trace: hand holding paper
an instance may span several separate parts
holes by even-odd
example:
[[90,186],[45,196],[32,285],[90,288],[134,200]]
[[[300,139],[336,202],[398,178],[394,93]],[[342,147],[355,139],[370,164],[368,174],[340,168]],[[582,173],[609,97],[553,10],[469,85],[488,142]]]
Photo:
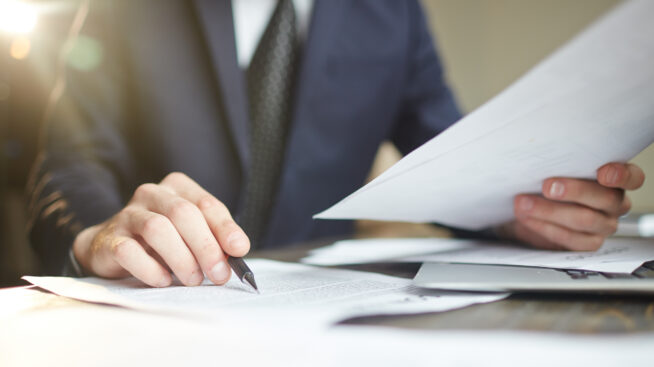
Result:
[[[556,177],[596,180],[600,167],[610,162],[627,162],[654,141],[654,69],[651,65],[654,58],[654,24],[651,20],[654,2],[637,0],[624,3],[533,69],[506,90],[444,132],[418,148],[370,183],[315,217],[323,219],[366,219],[432,222],[475,230],[514,221],[514,200],[517,194],[541,193],[545,180]],[[642,182],[635,180],[626,183],[588,186],[583,192],[609,187],[615,191],[605,191],[589,203],[576,198],[573,204],[598,209],[610,218],[593,235],[605,235],[615,216],[627,207],[620,190],[638,187]],[[580,227],[568,228],[569,232],[555,231],[552,226],[532,225],[539,234],[522,234],[521,239],[544,245],[557,245],[570,248],[572,232],[582,228],[585,232],[596,223],[589,222]],[[625,205],[608,211],[600,205],[612,193],[616,195],[613,204]],[[597,248],[597,239],[585,238],[584,246]],[[524,226],[514,230],[525,232],[528,227]]]
[[612,235],[617,230],[618,218],[630,210],[630,202],[624,190],[640,188],[644,181],[644,173],[639,167],[631,164],[612,163],[605,165],[598,170],[597,181],[562,178],[552,178],[545,180],[542,192],[544,196],[529,194],[518,195],[514,201],[514,207],[516,220],[503,226],[504,236],[547,249],[564,249],[580,251],[598,250],[607,236]]

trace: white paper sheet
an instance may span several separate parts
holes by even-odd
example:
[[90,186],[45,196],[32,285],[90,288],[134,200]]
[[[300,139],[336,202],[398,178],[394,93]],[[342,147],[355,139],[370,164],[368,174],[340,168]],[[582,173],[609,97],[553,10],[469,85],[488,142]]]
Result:
[[306,330],[290,327],[272,328],[234,323],[209,324],[110,307],[87,305],[87,307],[44,307],[19,314],[6,320],[0,328],[0,366],[92,366],[96,367],[135,366],[306,366],[518,366],[581,366],[590,364],[594,367],[648,365],[654,340],[653,333],[589,335],[538,332],[453,330],[425,331],[375,327],[339,326],[324,330]]
[[470,246],[475,246],[474,242],[443,238],[373,238],[369,239],[345,240],[336,242],[331,245],[310,251],[308,255],[300,261],[305,264],[329,266],[391,261],[410,256],[414,256],[460,249]]
[[216,317],[241,318],[268,320],[274,318],[285,324],[310,320],[307,326],[324,327],[343,319],[357,316],[430,312],[443,311],[467,306],[471,304],[489,302],[505,298],[507,294],[477,294],[421,290],[411,285],[411,280],[372,273],[347,270],[318,268],[310,266],[259,259],[249,259],[248,264],[256,275],[260,294],[250,290],[234,277],[224,286],[214,286],[207,279],[202,287],[175,286],[166,288],[149,288],[136,279],[112,280],[93,278],[78,279],[61,277],[24,277],[28,282],[57,294],[86,301],[117,305],[144,310],[181,312],[186,314]]
[[[404,262],[446,262],[530,266],[569,269],[575,269],[605,272],[631,273],[645,262],[654,260],[654,239],[633,239],[615,238],[607,239],[605,243],[598,251],[588,252],[549,251],[523,247],[512,244],[483,241],[432,238],[433,239],[377,239],[340,241],[333,245],[316,250],[302,260],[303,263],[319,265],[337,265],[376,262],[382,260]],[[394,247],[391,252],[387,249]],[[407,252],[402,252],[405,247]]]
[[414,151],[370,183],[315,217],[321,219],[369,219],[420,222],[435,222],[470,229],[479,229],[508,221],[513,218],[513,198],[520,193],[539,193],[544,179],[552,177],[594,178],[599,167],[608,162],[626,162],[654,141],[654,31],[654,1],[632,0],[621,5],[537,66],[506,90],[441,134]]

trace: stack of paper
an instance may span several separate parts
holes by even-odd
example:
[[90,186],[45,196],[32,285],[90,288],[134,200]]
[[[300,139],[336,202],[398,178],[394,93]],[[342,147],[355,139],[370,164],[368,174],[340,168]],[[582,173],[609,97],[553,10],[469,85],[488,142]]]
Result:
[[337,265],[385,261],[408,262],[441,262],[529,266],[568,269],[574,269],[604,272],[631,273],[647,261],[654,260],[654,239],[608,239],[599,250],[592,252],[580,252],[550,251],[524,247],[516,244],[466,240],[458,240],[434,238],[432,239],[378,239],[341,241],[313,252],[301,261],[305,263],[319,265]]
[[250,290],[234,276],[225,286],[216,286],[206,280],[202,286],[196,287],[175,286],[166,288],[150,288],[134,278],[119,280],[110,280],[93,278],[79,279],[60,277],[24,277],[31,283],[57,294],[85,301],[123,306],[140,310],[166,312],[225,320],[245,319],[248,323],[258,321],[268,324],[275,322],[286,324],[299,321],[304,327],[324,328],[344,319],[359,316],[435,312],[464,307],[472,304],[489,302],[505,298],[508,294],[494,294],[486,295],[450,292],[442,292],[419,289],[411,285],[411,280],[372,273],[337,269],[327,269],[303,265],[259,259],[249,259],[248,264],[256,275],[260,294]]
[[452,250],[459,250],[475,245],[475,242],[464,241],[456,239],[438,238],[374,238],[370,239],[346,240],[336,242],[331,245],[310,251],[308,256],[300,260],[306,264],[328,266],[393,261],[397,261],[407,257],[446,252]]

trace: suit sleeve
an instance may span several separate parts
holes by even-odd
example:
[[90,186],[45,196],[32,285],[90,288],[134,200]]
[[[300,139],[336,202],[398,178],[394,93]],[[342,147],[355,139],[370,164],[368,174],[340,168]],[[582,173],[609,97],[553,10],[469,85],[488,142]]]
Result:
[[57,275],[61,274],[74,238],[83,228],[100,223],[119,211],[126,200],[120,189],[132,176],[132,162],[125,136],[127,123],[125,113],[127,106],[125,101],[126,73],[119,58],[120,52],[116,47],[117,39],[108,37],[107,30],[113,28],[113,34],[120,28],[111,27],[111,10],[107,7],[111,2],[91,2],[88,14],[78,35],[71,35],[62,53],[60,73],[46,112],[42,128],[39,154],[31,173],[27,189],[30,220],[27,227],[30,240],[45,273]]
[[420,4],[416,1],[407,1],[409,32],[406,78],[401,109],[391,139],[402,154],[406,155],[456,122],[461,116],[453,95],[445,81],[441,64],[432,38]]
[[[409,49],[407,79],[401,111],[392,138],[393,142],[403,155],[406,155],[446,129],[462,117],[454,97],[446,82],[434,41],[431,36],[425,17],[420,5],[417,1],[408,1],[411,29],[409,40]],[[470,231],[453,227],[445,227],[457,237],[492,240],[498,240],[496,232],[491,228],[479,231]]]

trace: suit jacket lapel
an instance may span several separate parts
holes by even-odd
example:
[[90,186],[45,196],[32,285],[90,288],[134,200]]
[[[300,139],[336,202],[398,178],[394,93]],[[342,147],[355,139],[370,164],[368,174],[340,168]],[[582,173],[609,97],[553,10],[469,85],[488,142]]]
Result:
[[326,64],[329,60],[330,56],[334,51],[334,46],[332,41],[336,35],[343,15],[343,11],[345,7],[344,0],[315,0],[313,7],[309,28],[309,32],[304,43],[301,61],[301,67],[299,71],[296,87],[296,95],[294,103],[294,115],[293,128],[300,112],[306,112],[306,100],[307,96],[314,87],[314,82],[319,79],[325,71]]
[[322,89],[326,87],[323,81],[330,59],[334,51],[334,40],[338,33],[345,6],[345,0],[315,0],[313,7],[309,28],[309,32],[304,42],[299,73],[297,79],[292,123],[287,142],[286,153],[286,162],[294,157],[289,157],[289,153],[295,153],[302,150],[301,145],[306,143],[303,138],[302,131],[309,129],[320,129],[320,126],[316,126],[311,116],[314,112],[311,107],[316,85],[320,85]]
[[215,68],[217,81],[220,87],[221,95],[231,133],[236,146],[244,174],[247,175],[250,160],[248,103],[243,73],[238,64],[234,34],[235,34],[232,14],[231,1],[225,0],[195,0],[194,3],[200,27],[205,35],[209,53]]

